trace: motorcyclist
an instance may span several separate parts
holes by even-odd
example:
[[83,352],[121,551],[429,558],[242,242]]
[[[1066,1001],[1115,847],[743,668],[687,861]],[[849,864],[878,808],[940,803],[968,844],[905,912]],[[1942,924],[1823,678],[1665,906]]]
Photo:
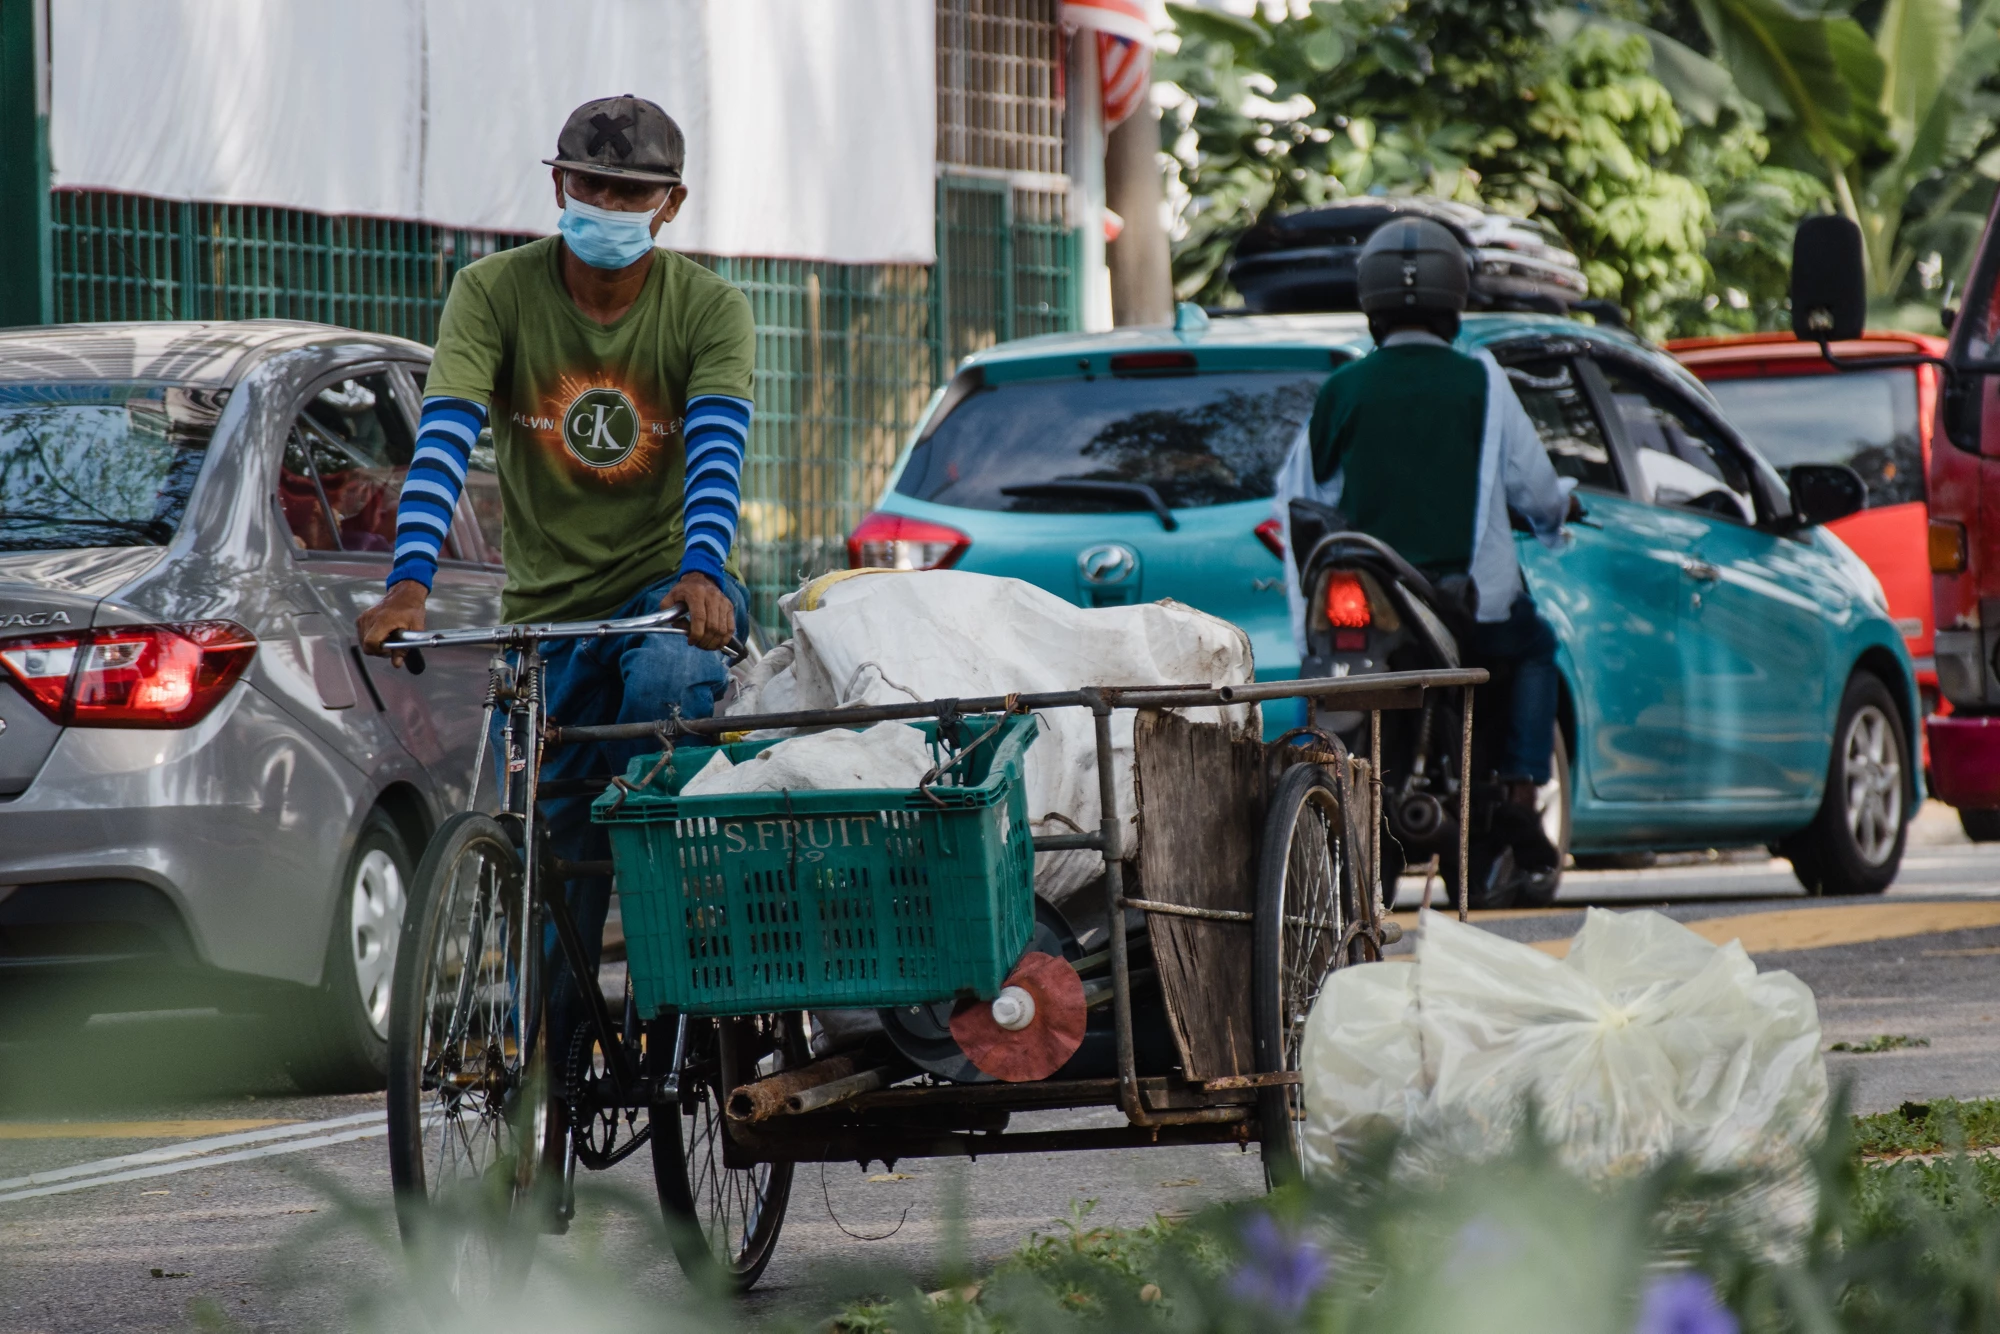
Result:
[[[1517,870],[1554,871],[1559,857],[1536,812],[1538,789],[1550,780],[1558,693],[1554,635],[1524,586],[1511,533],[1511,509],[1546,546],[1559,545],[1575,481],[1558,477],[1506,374],[1488,352],[1453,349],[1469,289],[1468,257],[1451,232],[1433,220],[1412,216],[1387,221],[1372,234],[1357,259],[1358,298],[1378,348],[1331,374],[1279,474],[1274,510],[1291,550],[1291,502],[1300,497],[1338,508],[1350,529],[1378,538],[1434,579],[1470,576],[1475,630],[1468,658],[1477,665],[1513,668],[1498,775],[1503,796],[1494,813],[1495,832],[1512,850]],[[1294,638],[1305,655],[1305,607],[1296,560],[1284,562]]]

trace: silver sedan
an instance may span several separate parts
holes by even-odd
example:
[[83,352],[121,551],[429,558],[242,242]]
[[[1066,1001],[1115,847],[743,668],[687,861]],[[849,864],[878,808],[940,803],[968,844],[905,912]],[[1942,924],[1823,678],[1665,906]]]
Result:
[[[482,651],[439,649],[420,678],[358,654],[353,618],[380,594],[393,549],[396,503],[411,455],[428,349],[409,341],[308,324],[261,321],[64,326],[0,332],[0,982],[78,987],[88,1008],[163,1008],[192,992],[243,998],[286,1014],[294,1076],[319,1090],[379,1086],[384,1072],[388,990],[405,895],[431,827],[466,802],[486,676]],[[499,621],[499,497],[489,447],[477,452],[428,610],[434,628]]]

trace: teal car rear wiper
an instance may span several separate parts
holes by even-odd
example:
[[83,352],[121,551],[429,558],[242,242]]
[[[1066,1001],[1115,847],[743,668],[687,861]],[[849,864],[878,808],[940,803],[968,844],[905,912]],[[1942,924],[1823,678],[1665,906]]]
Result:
[[1141,483],[1088,480],[1059,480],[1055,481],[1010,485],[999,488],[1001,495],[1026,499],[1049,499],[1070,498],[1136,502],[1123,508],[1147,510],[1156,515],[1166,531],[1176,531],[1179,525],[1168,506],[1153,486]]

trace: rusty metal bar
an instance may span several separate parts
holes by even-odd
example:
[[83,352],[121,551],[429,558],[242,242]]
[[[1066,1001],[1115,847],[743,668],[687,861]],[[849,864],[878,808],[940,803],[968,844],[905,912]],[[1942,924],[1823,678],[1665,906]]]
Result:
[[1295,1071],[1280,1071],[1257,1074],[1229,1076],[1203,1081],[1204,1089],[1221,1091],[1297,1085],[1302,1084],[1302,1073]]
[[785,1109],[786,1114],[802,1114],[837,1104],[860,1094],[873,1091],[886,1085],[889,1079],[889,1067],[880,1066],[792,1093],[786,1100]]
[[998,1106],[1027,1109],[1117,1104],[1118,1081],[1115,1077],[1079,1080],[1045,1081],[895,1087],[861,1095],[842,1109],[859,1113],[882,1110],[960,1106]]
[[1037,836],[1032,839],[1034,852],[1047,852],[1073,850],[1101,851],[1103,846],[1102,835],[1093,833]]
[[1148,899],[1122,897],[1117,901],[1120,907],[1140,910],[1146,912],[1221,922],[1249,923],[1255,921],[1255,914],[1251,912],[1190,907]]
[[1468,919],[1469,893],[1469,843],[1471,808],[1474,690],[1472,684],[1467,684],[1463,691],[1464,706],[1463,710],[1461,748],[1459,846],[1458,852],[1459,872],[1456,907],[1458,920],[1462,922]]
[[726,1101],[726,1113],[733,1121],[760,1121],[785,1113],[789,1099],[806,1090],[848,1078],[861,1071],[858,1060],[851,1054],[842,1054],[814,1062],[799,1069],[780,1073],[736,1088],[730,1092]]
[[1370,712],[1370,763],[1368,783],[1370,825],[1367,839],[1371,864],[1369,878],[1372,888],[1373,902],[1370,909],[1370,924],[1374,925],[1384,915],[1383,908],[1385,896],[1393,901],[1394,887],[1384,885],[1381,873],[1382,804],[1381,757],[1381,709],[1375,709]]
[[1111,731],[1112,706],[1096,688],[1080,692],[1093,713],[1100,805],[1108,943],[1120,1102],[1132,1124],[1148,1124],[1148,1116],[1138,1092],[1132,1017],[1128,943],[1126,937],[1123,901],[1122,823],[1118,806],[1114,747]]
[[675,719],[586,727],[551,727],[548,738],[551,744],[651,739],[662,734],[714,737],[738,731],[831,728],[888,721],[934,718],[948,711],[960,713],[1030,712],[1063,707],[1095,707],[1093,701],[1113,709],[1202,707],[1257,702],[1282,698],[1352,699],[1366,704],[1384,693],[1408,697],[1408,703],[1382,703],[1379,707],[1417,707],[1423,690],[1483,684],[1488,674],[1482,669],[1443,669],[1430,671],[1223,686],[1179,687],[1106,687],[1075,691],[1011,695],[703,719]]
[[901,1127],[819,1126],[806,1119],[794,1124],[784,1120],[752,1126],[731,1126],[731,1143],[752,1161],[843,1162],[1076,1151],[1115,1148],[1248,1142],[1253,1108],[1239,1107],[1204,1109],[1217,1115],[1192,1122],[1167,1121],[1157,1126],[1130,1125],[1096,1128],[1029,1132],[925,1133]]

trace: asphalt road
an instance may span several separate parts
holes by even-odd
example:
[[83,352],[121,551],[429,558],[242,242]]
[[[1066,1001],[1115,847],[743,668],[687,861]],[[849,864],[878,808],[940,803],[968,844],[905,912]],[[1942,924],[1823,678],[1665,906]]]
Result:
[[[410,1327],[410,1284],[392,1235],[379,1097],[301,1098],[277,1064],[284,1028],[198,1013],[98,1016],[70,1035],[0,1043],[0,1332]],[[1487,929],[1559,950],[1588,905],[1661,908],[1709,933],[1740,934],[1762,967],[1791,969],[1815,989],[1827,1043],[1897,1035],[1931,1044],[1865,1055],[1828,1054],[1830,1073],[1853,1080],[1859,1107],[1885,1110],[1907,1099],[2000,1095],[2000,873],[1995,850],[1965,844],[1948,812],[1933,805],[1920,818],[1900,882],[1878,902],[1806,901],[1782,862],[1743,854],[1687,858],[1647,871],[1572,873],[1556,910],[1484,919]],[[954,1254],[975,1270],[1065,1216],[1076,1201],[1096,1200],[1091,1218],[1124,1224],[1262,1190],[1259,1159],[1231,1148],[1188,1148],[981,1160],[800,1169],[778,1256],[750,1306],[753,1314],[820,1313],[862,1267],[901,1271],[928,1285],[941,1281]],[[659,1328],[705,1328],[675,1267],[653,1247],[650,1171],[644,1154],[589,1183],[613,1194],[586,1198],[570,1237],[544,1239],[528,1289],[478,1328],[638,1328],[603,1295],[622,1291]],[[1419,886],[1405,881],[1401,906],[1412,906]]]

